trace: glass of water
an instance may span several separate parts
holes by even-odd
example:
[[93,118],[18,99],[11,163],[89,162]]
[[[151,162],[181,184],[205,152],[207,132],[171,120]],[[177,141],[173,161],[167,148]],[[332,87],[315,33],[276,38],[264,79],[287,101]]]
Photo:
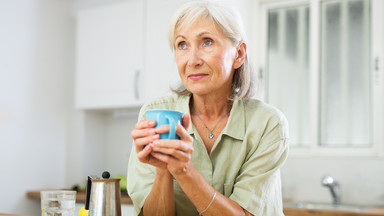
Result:
[[64,190],[47,190],[45,191],[41,191],[41,204],[42,216],[75,216],[76,191]]

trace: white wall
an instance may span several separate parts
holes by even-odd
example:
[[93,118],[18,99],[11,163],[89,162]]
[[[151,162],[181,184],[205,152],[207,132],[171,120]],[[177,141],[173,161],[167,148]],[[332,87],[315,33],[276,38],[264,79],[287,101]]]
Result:
[[0,1],[0,100],[0,212],[34,215],[40,215],[39,203],[26,198],[25,193],[28,190],[47,188],[60,188],[65,186],[65,164],[68,123],[67,114],[70,96],[68,86],[72,81],[73,65],[73,21],[69,16],[69,1],[49,0],[20,0],[16,1]]
[[131,149],[132,140],[130,132],[134,127],[137,121],[139,109],[130,108],[130,109],[109,110],[99,111],[74,111],[71,116],[73,120],[69,135],[70,139],[67,146],[68,150],[67,163],[66,185],[72,186],[81,183],[85,183],[87,176],[101,176],[103,171],[109,171],[113,177],[119,174],[126,175],[129,156]]
[[106,115],[107,127],[106,131],[107,145],[105,151],[105,169],[116,175],[117,174],[121,174],[126,175],[127,171],[129,155],[130,155],[132,140],[130,132],[133,130],[138,118],[138,114],[139,110],[122,110],[113,112]]
[[369,158],[365,157],[359,158],[354,157],[350,158],[344,157],[345,158],[326,157],[316,158],[304,157],[300,158],[296,157],[289,157],[286,163],[282,169],[282,178],[284,199],[289,202],[315,202],[332,203],[332,198],[329,189],[321,185],[321,178],[325,175],[331,175],[341,186],[341,202],[351,204],[378,205],[384,206],[384,158]]

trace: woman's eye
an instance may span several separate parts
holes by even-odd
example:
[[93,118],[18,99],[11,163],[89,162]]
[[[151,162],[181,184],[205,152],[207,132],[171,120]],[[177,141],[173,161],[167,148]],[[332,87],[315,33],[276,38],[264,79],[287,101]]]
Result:
[[182,42],[178,43],[177,47],[178,45],[178,49],[182,50],[186,48],[187,46],[185,42]]
[[204,41],[204,45],[207,46],[208,46],[212,45],[213,41],[210,39],[205,39]]

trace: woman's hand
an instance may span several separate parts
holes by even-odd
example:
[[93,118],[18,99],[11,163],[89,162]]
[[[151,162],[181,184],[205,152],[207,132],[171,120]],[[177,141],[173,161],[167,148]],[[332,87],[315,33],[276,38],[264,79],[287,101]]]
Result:
[[[159,139],[153,140],[153,150],[155,151],[150,153],[153,157],[164,163],[166,163],[168,171],[174,176],[187,172],[190,162],[191,157],[194,150],[193,147],[193,138],[188,134],[187,130],[189,126],[190,122],[190,114],[184,114],[182,121],[184,126],[178,125],[176,127],[176,132],[180,139],[181,140],[177,140]],[[163,133],[167,133],[169,130],[169,126],[162,126],[155,129],[157,134]]]
[[155,158],[151,155],[151,153],[153,149],[153,141],[160,139],[160,135],[156,133],[156,129],[154,128],[156,124],[157,123],[153,120],[142,120],[137,123],[134,130],[132,130],[131,135],[134,141],[136,148],[137,158],[138,156],[139,161],[152,165],[158,168],[166,169],[166,163],[159,160]]

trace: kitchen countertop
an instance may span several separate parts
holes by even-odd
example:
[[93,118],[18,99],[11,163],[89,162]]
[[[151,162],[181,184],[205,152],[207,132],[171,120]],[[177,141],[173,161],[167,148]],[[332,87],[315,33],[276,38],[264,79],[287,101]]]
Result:
[[327,210],[309,209],[289,207],[284,207],[284,214],[287,216],[384,216],[384,207],[380,207],[369,209],[359,212],[346,211],[338,210]]
[[23,215],[10,214],[0,213],[0,216],[21,216]]
[[[27,191],[26,194],[27,197],[32,199],[36,199],[40,200],[41,199],[40,195],[40,191]],[[78,190],[76,197],[76,202],[79,203],[84,203],[85,201],[85,192],[79,192]],[[133,204],[131,198],[127,195],[121,195],[121,203],[124,204],[128,204],[132,205]],[[1,216],[1,213],[0,215]]]
[[[345,211],[339,210],[326,210],[310,209],[300,208],[288,207],[284,207],[284,214],[287,216],[384,216],[384,205],[383,207],[379,207],[365,210],[360,212]],[[26,196],[32,199],[36,199],[40,200],[40,191],[27,191]],[[78,203],[85,203],[85,192],[77,192],[76,201]],[[127,195],[122,195],[121,200],[122,204],[128,204],[133,205],[131,198]],[[2,216],[1,212],[0,216]]]

